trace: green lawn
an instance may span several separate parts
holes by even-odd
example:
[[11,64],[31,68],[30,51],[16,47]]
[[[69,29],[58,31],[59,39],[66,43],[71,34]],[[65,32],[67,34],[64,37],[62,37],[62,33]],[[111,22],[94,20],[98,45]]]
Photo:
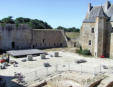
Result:
[[66,32],[66,34],[69,38],[74,39],[78,38],[80,36],[80,32]]

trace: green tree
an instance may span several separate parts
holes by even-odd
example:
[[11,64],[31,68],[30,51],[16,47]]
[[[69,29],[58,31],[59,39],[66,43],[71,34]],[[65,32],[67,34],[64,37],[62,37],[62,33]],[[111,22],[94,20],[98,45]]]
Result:
[[10,17],[4,18],[1,20],[0,19],[0,23],[7,24],[7,23],[10,24],[16,24],[17,28],[19,24],[26,24],[30,25],[32,29],[52,29],[52,28],[48,23],[41,20],[35,19],[26,18],[22,17],[19,17],[14,20],[13,21],[12,16],[8,16]]
[[32,20],[29,18],[27,18],[19,17],[15,19],[15,23],[22,24],[28,23]]
[[67,28],[60,26],[59,25],[56,29],[60,30],[64,30],[66,32],[79,32],[81,30],[74,27],[68,28]]
[[63,30],[67,29],[65,27],[59,26],[58,25],[57,29]]
[[34,29],[52,29],[52,27],[45,22],[42,21],[37,19],[33,19],[35,20],[31,20],[29,23],[30,26]]
[[16,18],[15,23],[18,24],[29,24],[30,25],[32,29],[52,29],[52,27],[45,22],[41,21],[43,20],[33,19],[20,17],[18,18]]
[[10,17],[3,18],[1,21],[1,23],[5,23],[14,24],[15,22],[12,18],[12,16],[8,16]]

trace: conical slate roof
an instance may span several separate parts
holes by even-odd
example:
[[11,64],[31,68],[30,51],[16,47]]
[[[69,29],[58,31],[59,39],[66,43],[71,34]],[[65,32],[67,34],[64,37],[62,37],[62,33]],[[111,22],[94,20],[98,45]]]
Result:
[[97,17],[107,17],[105,14],[103,9],[102,6],[98,9],[100,10],[97,12]]
[[90,12],[87,12],[86,16],[83,22],[90,23],[92,22],[93,24],[96,20],[96,17],[105,17],[109,19],[109,21],[113,21],[113,4],[112,4],[108,1],[104,4],[106,5],[100,6],[92,6],[92,8]]
[[85,18],[83,22],[95,22],[97,16],[98,17],[103,17],[107,14],[105,13],[104,12],[103,8],[105,7],[101,6],[96,6],[94,7],[93,7],[89,13],[87,13]]

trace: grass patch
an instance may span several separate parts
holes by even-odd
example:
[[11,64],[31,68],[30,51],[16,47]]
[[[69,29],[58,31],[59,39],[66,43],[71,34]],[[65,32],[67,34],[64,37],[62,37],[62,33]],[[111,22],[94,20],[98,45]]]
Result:
[[71,39],[76,39],[80,36],[80,32],[66,32],[66,36],[70,38]]

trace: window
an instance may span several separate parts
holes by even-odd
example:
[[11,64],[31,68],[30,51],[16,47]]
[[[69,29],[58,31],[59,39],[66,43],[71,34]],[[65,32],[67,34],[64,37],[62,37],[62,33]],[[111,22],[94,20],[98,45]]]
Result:
[[89,40],[89,45],[91,45],[91,40]]
[[94,28],[92,28],[91,32],[94,33]]

